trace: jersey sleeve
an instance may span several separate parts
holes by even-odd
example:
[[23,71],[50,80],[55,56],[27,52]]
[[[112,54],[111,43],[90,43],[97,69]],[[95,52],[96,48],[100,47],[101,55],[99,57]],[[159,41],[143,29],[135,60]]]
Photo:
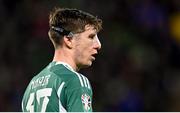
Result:
[[[66,108],[68,112],[92,112],[92,92],[91,88],[86,85],[85,84],[87,80],[87,77],[85,82],[85,78],[83,82],[83,78],[80,82],[80,79],[76,78],[77,79],[73,79],[69,81],[65,92],[67,100],[67,104]],[[81,83],[82,81],[82,85]]]

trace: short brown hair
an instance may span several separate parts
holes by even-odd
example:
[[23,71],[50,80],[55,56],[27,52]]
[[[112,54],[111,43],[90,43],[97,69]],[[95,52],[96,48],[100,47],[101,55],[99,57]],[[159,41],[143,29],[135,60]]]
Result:
[[50,11],[49,20],[49,25],[50,29],[48,34],[56,49],[60,44],[60,39],[65,35],[60,33],[59,33],[52,29],[52,27],[56,27],[59,28],[59,27],[65,30],[65,31],[69,31],[73,33],[80,33],[85,31],[85,26],[88,25],[92,25],[97,31],[98,33],[102,28],[102,20],[86,12],[81,11],[81,10],[65,8],[55,8],[51,13]]

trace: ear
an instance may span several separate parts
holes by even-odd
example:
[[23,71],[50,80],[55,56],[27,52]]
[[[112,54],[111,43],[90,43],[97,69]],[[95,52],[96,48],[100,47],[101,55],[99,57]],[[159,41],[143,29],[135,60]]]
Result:
[[64,45],[70,49],[74,46],[72,44],[73,38],[65,36],[63,37],[64,43]]

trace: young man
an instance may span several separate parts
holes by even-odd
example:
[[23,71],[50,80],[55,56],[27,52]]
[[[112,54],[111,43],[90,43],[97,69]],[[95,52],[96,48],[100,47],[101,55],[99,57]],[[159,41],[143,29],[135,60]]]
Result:
[[96,34],[101,30],[102,21],[96,17],[90,14],[76,9],[61,8],[57,8],[51,12],[49,18],[49,23],[50,29],[48,34],[54,46],[55,50],[53,61],[31,80],[24,94],[22,101],[22,111],[27,112],[66,112],[64,111],[71,112],[84,112],[92,111],[92,91],[91,86],[89,81],[86,77],[81,74],[77,72],[80,68],[91,66],[93,61],[95,60],[95,56],[98,52],[101,47],[100,42]]

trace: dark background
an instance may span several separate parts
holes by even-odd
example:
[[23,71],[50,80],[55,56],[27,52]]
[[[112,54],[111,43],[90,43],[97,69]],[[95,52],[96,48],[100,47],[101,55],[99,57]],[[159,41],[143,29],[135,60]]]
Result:
[[99,33],[99,37],[102,44],[102,48],[91,68],[83,69],[80,72],[87,76],[91,82],[93,89],[94,96],[93,105],[94,111],[176,111],[180,111],[180,28],[180,0],[1,0],[0,3],[0,82],[0,111],[21,111],[21,100],[25,89],[31,78],[47,65],[53,59],[54,49],[47,35],[48,29],[48,15],[50,10],[55,6],[74,8],[80,9],[89,12],[103,19],[103,30]]

